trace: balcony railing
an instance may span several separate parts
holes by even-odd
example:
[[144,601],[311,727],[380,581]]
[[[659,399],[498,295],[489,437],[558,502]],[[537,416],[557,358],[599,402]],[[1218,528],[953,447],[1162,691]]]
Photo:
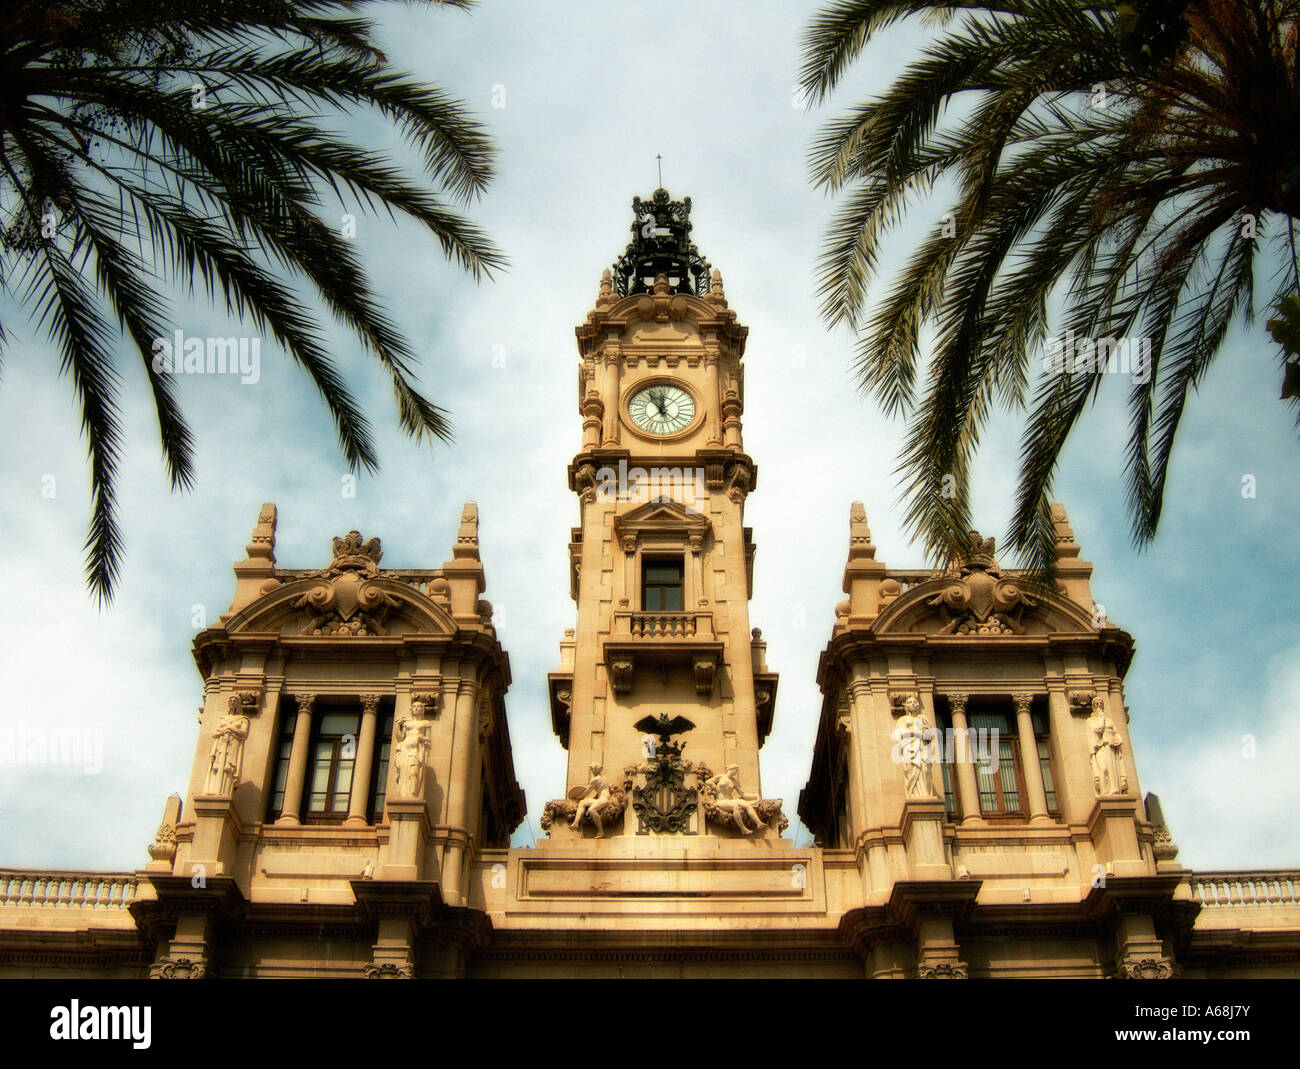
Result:
[[1193,900],[1207,908],[1242,908],[1256,906],[1300,906],[1300,869],[1250,872],[1196,872],[1189,878]]
[[74,909],[100,908],[118,909],[127,907],[134,897],[137,877],[128,873],[103,873],[68,871],[24,871],[0,870],[0,906],[60,907]]
[[615,612],[614,638],[641,640],[709,640],[714,640],[712,612]]

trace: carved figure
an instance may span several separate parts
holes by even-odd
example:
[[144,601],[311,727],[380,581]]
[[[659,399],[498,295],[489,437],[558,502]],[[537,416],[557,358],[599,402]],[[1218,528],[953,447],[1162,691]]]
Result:
[[1105,715],[1104,699],[1100,696],[1095,696],[1092,703],[1092,713],[1086,722],[1089,735],[1094,786],[1099,795],[1122,793],[1127,787],[1127,777],[1122,773],[1119,758],[1121,743],[1117,730],[1112,720]]
[[602,774],[602,764],[592,762],[589,766],[590,779],[583,794],[578,798],[574,816],[570,826],[575,829],[580,829],[585,818],[590,818],[597,830],[597,838],[604,837],[601,815],[609,805],[611,797],[610,785]]
[[708,779],[707,784],[714,793],[714,803],[721,814],[730,816],[742,834],[751,834],[751,830],[747,825],[744,818],[748,818],[755,826],[752,832],[767,826],[752,803],[760,800],[756,794],[745,794],[741,788],[738,775],[739,771],[738,765],[727,766],[723,773]]
[[935,794],[929,760],[929,727],[921,710],[920,702],[915,695],[909,695],[904,702],[904,714],[892,734],[897,744],[896,753],[903,764],[905,783],[905,793],[907,798],[934,798]]
[[241,767],[244,742],[249,733],[250,719],[243,714],[241,701],[237,695],[231,695],[228,709],[219,722],[213,738],[208,771],[203,793],[228,798],[232,793]]
[[430,740],[425,732],[432,724],[410,717],[399,723],[397,730],[398,740],[395,750],[395,764],[397,779],[397,795],[406,798],[423,798]]

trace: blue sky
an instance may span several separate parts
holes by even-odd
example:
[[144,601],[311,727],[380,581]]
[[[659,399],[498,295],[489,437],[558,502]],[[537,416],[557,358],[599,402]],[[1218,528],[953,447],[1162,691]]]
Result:
[[[840,597],[850,501],[865,501],[880,559],[897,568],[923,563],[901,529],[895,466],[904,428],[853,388],[850,337],[826,331],[818,317],[813,268],[831,205],[807,184],[805,152],[820,123],[884,84],[907,56],[899,44],[868,53],[830,106],[806,111],[795,94],[800,32],[812,8],[772,2],[707,2],[657,9],[572,1],[543,4],[487,0],[470,14],[403,5],[386,15],[385,40],[395,64],[451,90],[477,110],[501,150],[499,179],[471,212],[513,260],[509,273],[477,286],[444,261],[434,242],[385,218],[360,219],[358,233],[376,289],[422,355],[425,392],[454,413],[455,444],[419,448],[396,431],[390,390],[344,330],[333,329],[334,352],[376,425],[383,471],[342,496],[343,465],[325,409],[308,383],[267,344],[258,384],[195,376],[180,391],[198,441],[198,488],[188,496],[168,493],[142,370],[122,360],[128,450],[119,492],[128,553],[117,602],[98,612],[81,579],[89,484],[72,391],[48,345],[7,306],[3,321],[15,324],[0,389],[0,520],[7,535],[9,609],[0,621],[0,729],[54,722],[103,731],[104,768],[92,776],[72,766],[0,765],[0,864],[125,869],[141,866],[168,793],[184,790],[195,749],[200,680],[188,651],[199,613],[211,620],[224,610],[261,501],[279,504],[279,562],[286,567],[324,566],[332,537],[354,527],[382,538],[388,567],[437,566],[449,558],[462,501],[478,501],[488,589],[514,675],[507,701],[517,769],[529,800],[528,844],[545,801],[564,795],[564,753],[550,731],[545,682],[574,614],[567,582],[567,531],[578,519],[564,471],[580,440],[573,330],[593,303],[600,274],[628,242],[631,197],[653,191],[659,153],[670,192],[693,197],[696,242],[725,278],[729,301],[750,330],[744,439],[760,470],[746,513],[758,544],[752,617],[782,678],[774,731],[763,752],[763,792],[793,808],[806,777],[820,703],[814,672]],[[1126,689],[1142,788],[1160,795],[1184,864],[1198,868],[1297,866],[1295,757],[1300,730],[1300,623],[1295,615],[1299,508],[1293,416],[1279,401],[1276,350],[1259,323],[1237,329],[1183,418],[1158,542],[1140,556],[1130,548],[1121,479],[1126,420],[1121,382],[1106,390],[1069,445],[1057,484],[1110,619],[1137,637]],[[1001,535],[1009,519],[1021,416],[998,415],[980,451],[972,500],[981,531]],[[204,305],[176,302],[176,325],[190,335],[239,333]],[[929,219],[898,231],[900,256]],[[1255,476],[1256,497],[1241,496],[1244,474]],[[373,138],[375,124],[359,119],[348,127]],[[1255,756],[1243,755],[1242,736],[1255,737]]]

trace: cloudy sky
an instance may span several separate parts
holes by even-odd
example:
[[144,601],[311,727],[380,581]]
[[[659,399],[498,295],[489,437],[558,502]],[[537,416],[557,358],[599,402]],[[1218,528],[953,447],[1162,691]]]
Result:
[[[457,93],[478,111],[501,150],[500,177],[472,213],[511,257],[510,273],[476,287],[413,228],[362,218],[358,234],[377,289],[423,355],[424,390],[455,414],[455,444],[418,448],[396,432],[389,388],[344,331],[334,330],[337,358],[378,426],[383,472],[342,496],[344,468],[325,409],[303,376],[268,349],[257,384],[194,377],[180,391],[199,443],[197,490],[183,496],[168,493],[142,371],[134,358],[121,361],[129,447],[119,490],[128,555],[117,602],[101,613],[84,589],[81,547],[88,519],[88,475],[72,390],[49,347],[11,305],[0,310],[14,334],[0,387],[0,525],[5,533],[7,607],[0,620],[0,730],[57,725],[103,731],[103,768],[0,764],[0,866],[132,869],[141,865],[169,792],[183,791],[194,755],[200,684],[189,650],[197,626],[224,611],[261,501],[279,504],[278,560],[285,567],[323,567],[332,537],[354,527],[382,538],[388,567],[436,567],[449,558],[462,501],[478,501],[488,588],[515,677],[507,699],[517,769],[528,796],[529,822],[514,842],[531,843],[544,801],[564,794],[564,752],[550,731],[544,678],[575,615],[567,590],[567,536],[578,514],[564,471],[580,440],[573,329],[593,303],[600,273],[627,244],[631,197],[653,191],[659,153],[668,190],[694,198],[695,240],[724,275],[731,304],[750,329],[744,440],[761,473],[746,510],[758,545],[751,622],[763,628],[781,684],[775,729],[763,752],[763,792],[794,805],[806,777],[820,703],[814,676],[840,594],[850,501],[865,501],[880,559],[900,568],[924,563],[901,529],[894,467],[904,428],[852,387],[850,337],[826,332],[817,315],[813,263],[832,206],[807,184],[805,153],[817,127],[833,112],[885,85],[921,33],[905,32],[863,59],[831,106],[805,110],[795,92],[801,30],[813,7],[774,0],[661,6],[486,0],[471,14],[403,6],[386,16],[385,39],[394,64]],[[1125,384],[1113,382],[1071,443],[1057,484],[1110,619],[1136,636],[1138,652],[1126,684],[1142,790],[1159,793],[1184,863],[1200,869],[1300,865],[1295,758],[1300,729],[1300,622],[1295,614],[1299,511],[1292,416],[1279,401],[1275,349],[1259,324],[1237,330],[1183,418],[1158,543],[1141,556],[1130,549],[1122,492]],[[1020,417],[1000,415],[981,450],[973,498],[978,525],[1001,536],[1009,520]],[[205,306],[178,304],[175,323],[191,335],[239,333]],[[898,231],[902,251],[929,219]],[[1242,497],[1243,475],[1254,475],[1256,497]],[[353,132],[373,138],[374,125],[358,119]]]

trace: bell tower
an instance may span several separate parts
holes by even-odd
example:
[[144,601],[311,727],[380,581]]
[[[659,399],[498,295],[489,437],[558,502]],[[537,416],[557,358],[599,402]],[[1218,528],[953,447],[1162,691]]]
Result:
[[[553,726],[569,753],[569,792],[590,783],[594,764],[616,790],[632,791],[636,769],[661,746],[681,747],[683,761],[718,774],[733,766],[740,793],[760,796],[758,751],[770,729],[778,679],[765,665],[765,645],[748,620],[755,544],[744,522],[745,499],[757,487],[756,466],[742,446],[745,328],[728,305],[720,272],[712,270],[691,240],[691,200],[676,201],[659,188],[648,201],[633,199],[632,241],[617,262],[602,275],[595,307],[576,330],[579,353],[577,404],[582,420],[582,443],[568,470],[581,518],[570,542],[571,593],[577,605],[577,624],[561,642],[561,666],[549,678]],[[739,827],[714,828],[702,812],[674,827],[685,834],[741,834]],[[645,821],[634,818],[628,799],[625,833],[647,834]],[[678,731],[654,735],[649,721],[677,724]]]

